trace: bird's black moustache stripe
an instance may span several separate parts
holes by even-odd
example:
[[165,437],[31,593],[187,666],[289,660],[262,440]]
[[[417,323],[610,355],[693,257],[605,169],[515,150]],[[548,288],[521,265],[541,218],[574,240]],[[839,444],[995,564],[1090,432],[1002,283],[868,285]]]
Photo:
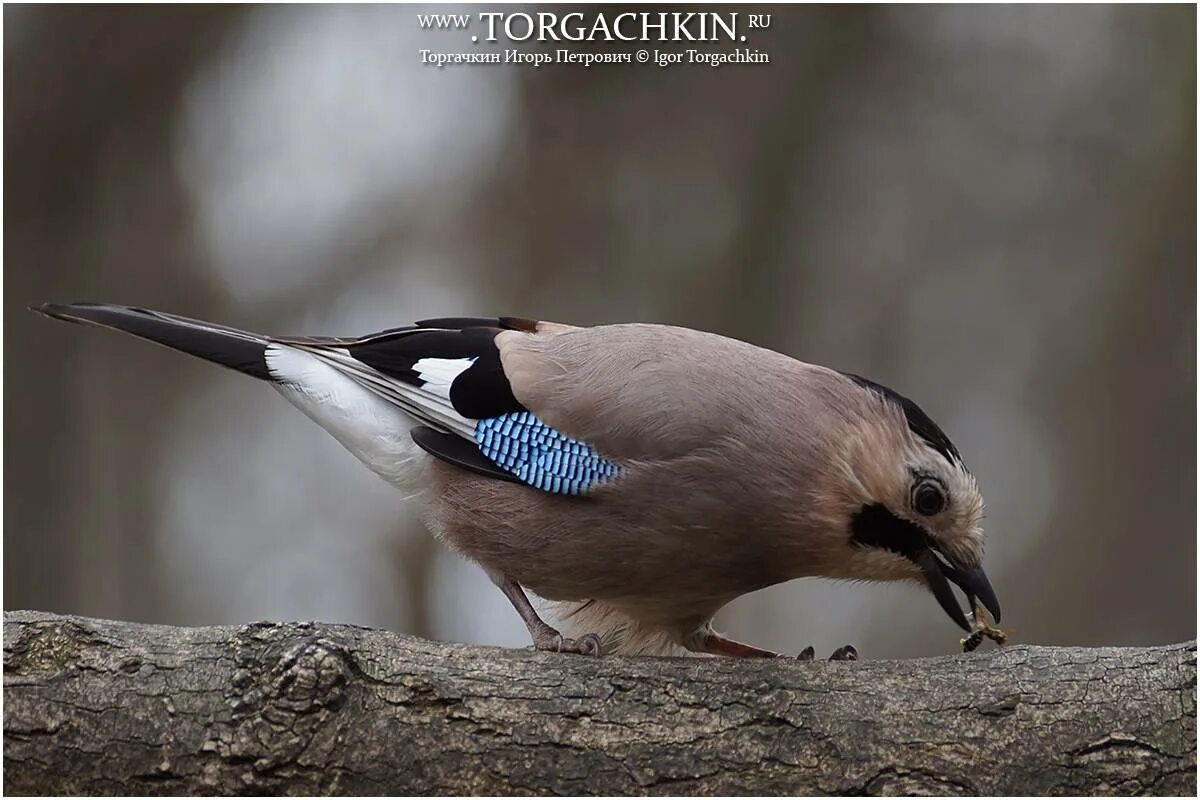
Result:
[[851,539],[858,546],[882,548],[911,559],[916,559],[918,555],[929,547],[928,537],[921,527],[897,516],[881,504],[865,505],[854,515],[851,525]]

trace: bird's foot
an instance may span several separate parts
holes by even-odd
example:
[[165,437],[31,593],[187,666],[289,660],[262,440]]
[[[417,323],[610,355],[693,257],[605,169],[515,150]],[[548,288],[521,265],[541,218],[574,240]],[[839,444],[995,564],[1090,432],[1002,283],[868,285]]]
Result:
[[567,638],[550,628],[545,635],[536,637],[534,641],[534,650],[543,651],[598,656],[602,654],[602,647],[600,637],[595,634],[588,634],[576,639]]
[[[846,645],[835,650],[828,660],[833,661],[854,661],[858,660],[858,654],[856,649],[851,645]],[[796,658],[801,661],[812,661],[815,657],[815,652],[813,646],[808,646],[801,651]]]
[[524,591],[517,582],[509,578],[489,574],[513,605],[529,630],[535,650],[541,651],[600,656],[602,652],[601,639],[595,634],[588,634],[576,639],[567,638],[541,619],[533,607]]
[[828,660],[832,661],[858,661],[858,654],[856,648],[851,645],[845,645],[835,650]]

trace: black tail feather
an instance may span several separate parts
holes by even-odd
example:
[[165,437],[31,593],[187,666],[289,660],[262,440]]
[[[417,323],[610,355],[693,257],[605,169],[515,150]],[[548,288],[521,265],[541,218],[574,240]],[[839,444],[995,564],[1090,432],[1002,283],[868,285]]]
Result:
[[268,341],[266,337],[215,324],[136,307],[88,303],[56,304],[48,303],[31,309],[52,318],[72,322],[88,323],[121,331],[176,350],[201,358],[261,379],[271,379],[264,356]]

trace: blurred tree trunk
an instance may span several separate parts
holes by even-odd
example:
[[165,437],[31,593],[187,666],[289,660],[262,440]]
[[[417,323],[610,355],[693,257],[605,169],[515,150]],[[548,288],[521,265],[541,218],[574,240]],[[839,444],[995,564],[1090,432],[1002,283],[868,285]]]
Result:
[[[175,167],[174,129],[177,104],[193,72],[242,12],[238,7],[5,7],[5,232],[6,444],[6,557],[24,570],[5,570],[5,601],[131,617],[164,606],[155,586],[154,430],[167,416],[191,365],[147,349],[137,373],[92,369],[93,357],[112,342],[46,326],[24,307],[46,301],[104,300],[175,308],[185,296],[190,314],[218,316],[219,296],[198,265],[191,239],[191,209]],[[34,344],[60,336],[52,348]],[[71,355],[47,361],[45,352]]]
[[807,663],[785,660],[587,658],[442,644],[361,628],[305,623],[258,623],[236,628],[168,628],[28,612],[6,612],[4,635],[4,790],[10,794],[897,794],[1195,794],[1195,643],[1139,649],[1073,649],[1018,646],[1002,652],[916,661]]
[[[1046,441],[1054,444],[1059,474],[1073,477],[1060,486],[1045,550],[1027,566],[1029,586],[1059,585],[1053,604],[1074,623],[1076,641],[1111,642],[1113,630],[1129,631],[1124,642],[1162,641],[1183,629],[1195,629],[1196,537],[1182,533],[1177,520],[1186,520],[1186,531],[1196,530],[1196,224],[1195,9],[1171,9],[1148,19],[1121,9],[1131,35],[1145,42],[1152,59],[1142,68],[1161,78],[1157,86],[1167,99],[1177,99],[1166,139],[1157,147],[1137,146],[1109,164],[1103,217],[1094,221],[1095,229],[1108,231],[1119,265],[1094,319],[1104,321],[1084,342],[1076,358],[1044,363],[1029,394],[1044,421]],[[1066,341],[1081,335],[1075,313],[1067,312],[1051,335]],[[1165,558],[1192,569],[1162,569]],[[1190,10],[1191,18],[1185,26],[1179,18]],[[1026,636],[1046,635],[1027,628]],[[1096,585],[1115,588],[1097,593]],[[1101,508],[1095,497],[1109,498]],[[1153,612],[1170,607],[1171,615]]]

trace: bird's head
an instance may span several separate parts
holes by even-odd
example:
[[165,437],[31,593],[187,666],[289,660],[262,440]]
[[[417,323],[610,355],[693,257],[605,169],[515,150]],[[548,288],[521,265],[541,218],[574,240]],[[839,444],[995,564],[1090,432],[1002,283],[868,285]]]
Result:
[[976,597],[998,622],[1001,608],[983,569],[984,539],[980,524],[983,514],[983,500],[973,475],[967,470],[957,450],[944,433],[915,403],[887,388],[855,376],[850,376],[862,411],[850,427],[851,432],[837,457],[832,488],[839,498],[841,533],[844,544],[836,577],[872,580],[914,579],[926,585],[949,616],[964,629],[970,630],[961,605],[952,590],[951,583],[961,587],[971,607]]

